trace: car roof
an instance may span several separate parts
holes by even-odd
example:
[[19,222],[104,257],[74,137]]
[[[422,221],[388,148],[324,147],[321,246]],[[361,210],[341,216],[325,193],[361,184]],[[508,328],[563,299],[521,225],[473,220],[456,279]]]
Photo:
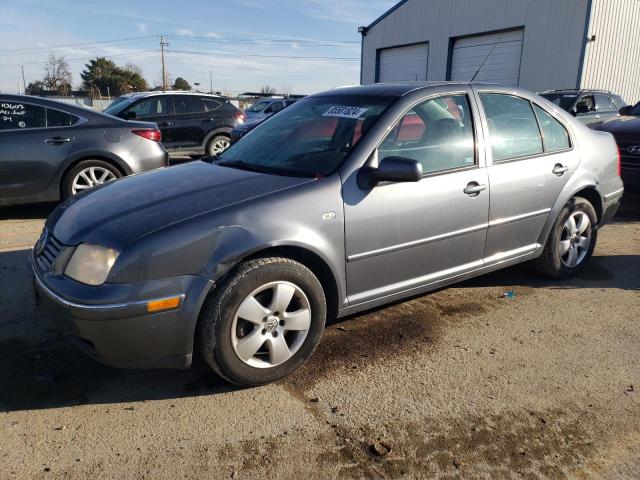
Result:
[[16,94],[0,94],[0,100],[14,102],[23,102],[50,108],[61,110],[81,116],[104,115],[91,109],[65,102],[63,102],[48,98],[28,95]]
[[121,95],[120,97],[128,98],[132,98],[152,96],[173,95],[190,95],[197,96],[208,97],[216,99],[222,99],[226,100],[226,96],[210,94],[205,93],[188,91],[177,90],[175,91],[158,91],[138,92],[134,92],[126,94]]
[[484,88],[488,87],[495,91],[514,92],[527,92],[517,87],[481,82],[445,81],[429,81],[426,82],[386,83],[378,83],[370,85],[363,85],[343,86],[339,87],[312,95],[313,96],[382,96],[401,97],[413,91],[431,89],[441,87],[471,86],[477,88]]
[[542,94],[573,94],[594,93],[598,93],[602,94],[615,95],[610,91],[594,89],[553,89],[551,90],[547,90],[539,93]]

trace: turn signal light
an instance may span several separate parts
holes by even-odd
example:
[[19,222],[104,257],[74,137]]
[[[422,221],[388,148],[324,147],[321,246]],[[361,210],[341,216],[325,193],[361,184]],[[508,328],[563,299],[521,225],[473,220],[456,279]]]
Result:
[[157,300],[149,301],[147,304],[147,310],[149,313],[156,312],[173,309],[178,307],[181,300],[181,296],[176,296]]
[[133,133],[147,139],[157,142],[161,142],[161,131],[158,129],[149,128],[151,129],[137,129],[131,130]]

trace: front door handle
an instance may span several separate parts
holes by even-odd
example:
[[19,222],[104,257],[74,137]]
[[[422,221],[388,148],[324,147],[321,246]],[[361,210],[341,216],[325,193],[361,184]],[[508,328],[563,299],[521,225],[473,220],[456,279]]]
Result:
[[71,142],[71,138],[55,137],[52,137],[45,139],[44,143],[48,144],[59,145],[59,144]]
[[556,164],[551,172],[557,176],[561,176],[568,171],[569,168],[568,167],[561,164]]
[[161,123],[157,123],[158,127],[169,127],[173,125],[173,122],[159,122]]
[[464,188],[463,192],[468,195],[472,197],[479,196],[480,192],[486,190],[487,186],[486,184],[480,184],[477,182],[471,182]]

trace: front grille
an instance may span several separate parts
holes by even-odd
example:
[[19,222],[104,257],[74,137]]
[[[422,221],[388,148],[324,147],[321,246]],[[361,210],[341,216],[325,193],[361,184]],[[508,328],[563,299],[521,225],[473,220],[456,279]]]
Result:
[[56,259],[64,246],[59,241],[49,234],[46,227],[35,247],[34,257],[39,270],[44,273],[50,271]]

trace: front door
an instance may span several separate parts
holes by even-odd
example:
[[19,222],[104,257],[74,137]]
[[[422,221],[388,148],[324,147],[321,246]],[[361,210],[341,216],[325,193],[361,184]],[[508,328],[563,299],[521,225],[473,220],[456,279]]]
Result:
[[569,135],[562,123],[542,108],[524,98],[500,93],[480,92],[479,96],[486,115],[489,133],[488,154],[493,160],[488,169],[491,194],[485,264],[491,265],[529,254],[542,247],[538,243],[539,237],[555,202],[568,179],[578,166],[579,157],[572,148]]
[[424,176],[420,181],[413,183],[385,183],[366,190],[359,188],[353,174],[343,185],[347,264],[347,286],[349,301],[352,305],[414,289],[482,267],[488,218],[489,194],[486,168],[480,164],[476,151],[473,116],[469,98],[470,90],[462,93],[423,101],[410,109],[391,131],[374,154],[380,160],[394,155],[417,160],[422,164]]
[[45,191],[71,151],[74,139],[73,128],[46,128],[46,112],[44,107],[22,102],[13,102],[0,101],[0,197],[16,197],[36,195]]

